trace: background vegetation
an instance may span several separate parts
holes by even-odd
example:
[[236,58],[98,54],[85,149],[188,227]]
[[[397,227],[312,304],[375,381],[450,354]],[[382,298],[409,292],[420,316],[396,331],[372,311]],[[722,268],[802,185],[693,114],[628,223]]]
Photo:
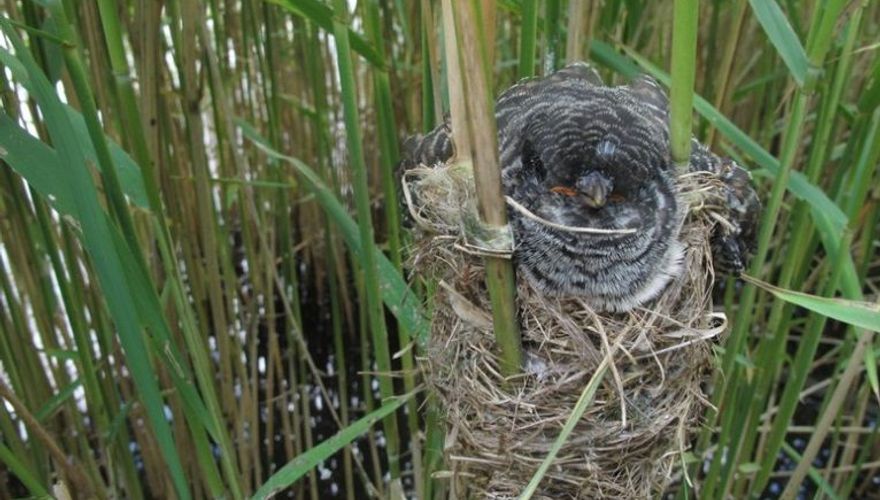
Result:
[[[441,412],[422,390],[416,366],[430,313],[421,306],[433,283],[406,284],[400,269],[406,248],[392,175],[403,137],[430,128],[449,110],[441,1],[208,0],[2,0],[0,91],[0,423],[0,498],[70,493],[78,497],[261,497],[280,489],[297,498],[388,496],[443,497]],[[880,203],[880,3],[868,0],[703,0],[697,16],[680,1],[675,27],[695,25],[697,44],[673,40],[673,1],[478,0],[485,69],[496,94],[522,76],[547,73],[571,60],[591,60],[609,82],[622,82],[643,71],[667,83],[672,51],[676,51],[676,123],[688,128],[689,74],[695,74],[693,131],[702,141],[751,168],[765,203],[759,248],[746,280],[727,280],[718,299],[734,325],[718,352],[709,413],[674,482],[672,495],[703,498],[777,496],[861,498],[877,494],[879,461],[877,360]]]

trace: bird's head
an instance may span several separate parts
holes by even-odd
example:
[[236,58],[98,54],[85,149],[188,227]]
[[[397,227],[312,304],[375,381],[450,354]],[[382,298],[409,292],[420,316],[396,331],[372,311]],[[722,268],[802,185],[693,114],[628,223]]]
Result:
[[642,77],[625,86],[604,87],[596,73],[579,64],[542,79],[523,81],[499,98],[497,109],[500,157],[505,190],[512,199],[510,214],[515,238],[518,267],[544,293],[573,293],[590,297],[603,309],[626,310],[655,296],[677,272],[681,250],[677,240],[683,213],[676,192],[676,176],[669,157],[666,97],[656,82]]
[[662,182],[663,168],[658,168],[657,162],[647,158],[630,158],[620,146],[620,141],[612,136],[590,141],[588,137],[580,137],[568,144],[563,139],[576,136],[561,134],[562,140],[541,143],[525,142],[523,148],[523,174],[530,178],[531,209],[539,216],[553,223],[573,227],[591,227],[599,229],[638,229],[653,220],[651,210],[663,209],[663,200],[658,198],[657,182]]

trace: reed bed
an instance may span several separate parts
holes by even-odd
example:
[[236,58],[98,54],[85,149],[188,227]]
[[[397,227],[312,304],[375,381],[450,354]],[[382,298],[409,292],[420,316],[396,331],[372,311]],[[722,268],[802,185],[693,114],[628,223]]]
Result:
[[[711,354],[702,425],[667,469],[666,494],[682,498],[810,497],[867,498],[880,488],[878,344],[880,281],[880,3],[867,0],[734,1],[531,0],[468,1],[177,0],[149,1],[1,0],[0,21],[0,401],[0,498],[38,497],[225,498],[445,498],[450,496],[450,465],[444,462],[444,406],[426,384],[417,360],[429,355],[431,306],[441,284],[409,275],[401,265],[414,249],[409,227],[402,220],[394,171],[406,135],[430,129],[456,108],[479,109],[449,83],[455,41],[442,9],[477,20],[478,37],[465,55],[472,85],[485,85],[487,100],[523,77],[546,74],[572,60],[587,59],[612,83],[648,72],[672,90],[674,135],[685,145],[690,134],[750,169],[765,205],[756,255],[745,275],[717,284],[713,307],[729,319],[730,329]],[[531,482],[553,481],[536,459]]]

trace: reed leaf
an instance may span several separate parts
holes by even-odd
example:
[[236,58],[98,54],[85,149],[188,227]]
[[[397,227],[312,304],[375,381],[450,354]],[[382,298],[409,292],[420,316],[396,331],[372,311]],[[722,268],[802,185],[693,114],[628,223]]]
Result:
[[[52,148],[33,136],[4,113],[0,113],[0,145],[3,149],[2,156],[35,190],[43,196],[60,212],[67,215],[73,215],[75,201],[67,190],[62,189],[53,173],[64,168],[65,164]],[[139,168],[117,144],[111,144],[111,149],[123,191],[134,206],[145,209],[149,207]],[[65,106],[73,131],[80,139],[84,139],[83,145],[91,145],[82,116],[70,107]],[[94,149],[85,148],[84,154],[89,164],[95,165]]]
[[804,85],[809,69],[809,62],[805,51],[785,14],[775,0],[749,0],[752,11],[759,22],[768,38],[773,45],[788,68],[794,80],[800,85]]
[[860,301],[822,297],[780,288],[750,276],[744,275],[744,279],[770,292],[781,299],[853,326],[880,333],[880,304]]
[[[294,14],[309,20],[330,33],[333,29],[333,21],[337,14],[334,9],[316,0],[264,0],[281,7]],[[365,37],[349,28],[348,33],[352,49],[377,68],[384,68],[384,62],[380,55]]]
[[9,470],[20,480],[31,494],[36,498],[51,498],[47,488],[39,482],[37,473],[32,472],[28,468],[17,455],[0,440],[0,462],[4,463]]
[[593,401],[595,394],[605,375],[611,362],[611,353],[608,353],[582,391],[581,394],[553,445],[523,492],[520,496],[519,500],[529,500],[535,493],[538,486],[543,479],[556,457],[559,451],[571,435],[573,430]]
[[76,216],[81,226],[83,243],[93,262],[107,302],[119,332],[119,337],[127,356],[128,365],[137,386],[151,425],[156,435],[179,498],[188,499],[190,495],[184,478],[182,465],[165,413],[154,370],[149,361],[143,354],[146,350],[143,339],[135,299],[125,279],[125,267],[118,252],[129,250],[114,244],[113,229],[99,203],[97,192],[87,168],[88,161],[73,131],[73,127],[51,84],[37,66],[29,51],[5,18],[0,18],[0,25],[15,48],[17,58],[24,67],[31,84],[32,95],[39,104],[58,154],[67,158],[69,167],[55,172],[57,181],[75,202]]
[[313,468],[362,435],[378,422],[390,415],[412,398],[413,393],[390,400],[377,409],[347,426],[328,439],[316,445],[289,463],[283,466],[260,487],[252,497],[253,500],[270,498],[282,490],[290,486]]
[[[294,168],[308,191],[315,196],[316,200],[339,229],[349,248],[357,255],[361,254],[363,247],[358,231],[357,224],[333,192],[308,165],[296,158],[284,154],[272,148],[253,126],[240,119],[236,119],[236,123],[244,135],[262,150],[267,156],[286,162]],[[376,256],[382,297],[386,306],[408,330],[421,345],[426,346],[429,324],[418,297],[409,287],[389,259],[376,249]]]

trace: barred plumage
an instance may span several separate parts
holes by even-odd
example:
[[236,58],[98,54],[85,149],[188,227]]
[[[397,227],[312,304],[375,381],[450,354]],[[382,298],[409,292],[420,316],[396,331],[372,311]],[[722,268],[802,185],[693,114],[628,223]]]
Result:
[[[682,251],[679,234],[684,215],[676,188],[677,173],[669,157],[669,138],[666,94],[651,77],[639,77],[627,86],[605,87],[597,73],[585,64],[575,63],[545,78],[526,79],[500,95],[496,106],[502,179],[506,193],[538,218],[563,226],[635,231],[623,234],[597,234],[569,231],[543,223],[516,210],[509,211],[516,243],[515,256],[517,267],[543,293],[582,295],[597,309],[623,312],[653,299],[679,271]],[[750,184],[748,173],[729,160],[721,160],[695,141],[689,169],[719,172],[729,188],[725,194],[733,216],[732,223],[718,230],[712,241],[718,263],[735,272],[742,268],[751,245],[759,204]],[[409,140],[405,164],[440,164],[453,156],[448,122],[426,135]]]

